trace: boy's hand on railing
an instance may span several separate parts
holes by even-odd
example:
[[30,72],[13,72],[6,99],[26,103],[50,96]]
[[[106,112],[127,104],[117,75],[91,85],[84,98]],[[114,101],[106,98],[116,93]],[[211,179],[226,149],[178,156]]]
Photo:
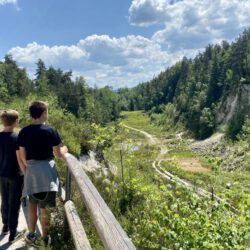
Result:
[[65,157],[68,152],[68,150],[67,146],[62,146],[58,145],[53,147],[53,152],[56,157],[60,157],[61,158],[66,159]]
[[68,150],[67,146],[64,146],[60,147],[60,152],[61,156],[65,159],[65,156],[67,152],[68,154]]

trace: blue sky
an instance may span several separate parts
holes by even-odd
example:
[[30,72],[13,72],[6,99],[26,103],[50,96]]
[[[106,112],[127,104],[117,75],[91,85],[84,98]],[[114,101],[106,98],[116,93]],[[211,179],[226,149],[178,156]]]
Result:
[[47,67],[51,66],[65,70],[72,70],[74,77],[82,75],[90,86],[102,86],[109,85],[115,87],[131,87],[150,79],[185,56],[192,57],[202,50],[208,43],[217,43],[223,40],[232,41],[246,28],[250,26],[250,0],[129,0],[39,0],[0,0],[0,59],[6,54],[11,53],[19,66],[26,68],[31,77],[36,69],[36,62],[40,58],[44,61]]

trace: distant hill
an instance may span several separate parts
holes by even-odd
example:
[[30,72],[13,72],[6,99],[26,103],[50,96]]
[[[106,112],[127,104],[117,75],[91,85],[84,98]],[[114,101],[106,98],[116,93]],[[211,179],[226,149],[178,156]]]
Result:
[[221,44],[208,45],[203,53],[199,53],[194,59],[189,59],[185,57],[173,66],[167,69],[149,82],[142,83],[130,90],[126,89],[120,90],[121,99],[123,100],[123,109],[128,110],[137,110],[141,109],[153,113],[169,113],[174,112],[173,123],[182,122],[193,134],[197,138],[205,138],[212,134],[220,124],[227,124],[231,131],[227,132],[233,137],[239,132],[246,118],[250,113],[250,28],[241,33],[234,43],[230,44],[224,40]]

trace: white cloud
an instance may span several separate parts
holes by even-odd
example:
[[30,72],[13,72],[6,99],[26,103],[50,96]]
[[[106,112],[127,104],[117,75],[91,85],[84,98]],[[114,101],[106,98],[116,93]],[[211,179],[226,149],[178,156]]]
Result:
[[0,5],[11,4],[17,4],[17,0],[0,0]]
[[166,21],[169,17],[169,15],[166,10],[167,6],[167,2],[164,0],[133,0],[133,1],[129,9],[129,20],[132,24],[142,26],[148,26],[157,23]]
[[181,49],[187,49],[202,48],[209,43],[215,43],[223,40],[231,40],[237,36],[243,29],[250,25],[250,0],[216,0],[212,1],[208,0],[184,0],[180,1],[160,0],[133,0],[129,10],[129,19],[131,24],[141,26],[153,25],[154,24],[159,23],[165,26],[165,28],[156,32],[153,36],[152,39],[160,44],[170,51],[177,51]]
[[[134,25],[143,26],[143,29],[150,25],[158,24],[163,28],[156,30],[151,38],[147,38],[140,36],[130,35],[118,38],[105,35],[91,35],[81,40],[76,44],[69,46],[52,46],[42,45],[35,42],[29,44],[25,47],[17,47],[13,48],[9,51],[20,66],[26,67],[30,73],[34,73],[36,68],[35,62],[40,58],[49,66],[66,70],[72,70],[74,76],[84,76],[87,80],[87,84],[100,86],[109,85],[114,87],[125,86],[131,87],[137,85],[138,83],[150,80],[160,72],[182,58],[183,56],[192,57],[210,43],[216,43],[222,40],[232,40],[243,31],[243,29],[250,25],[250,0],[146,0],[133,0],[129,9],[129,22]],[[155,25],[156,29],[159,25]]]
[[51,47],[33,42],[22,48],[18,47],[13,48],[7,53],[11,53],[20,66],[26,67],[30,73],[34,73],[36,65],[35,64],[39,58],[43,60],[48,67],[51,65],[56,68],[60,68],[64,70],[72,70],[75,77],[81,75],[85,77],[90,85],[104,86],[109,85],[117,88],[122,85],[130,87],[142,82],[151,79],[156,74],[165,69],[171,62],[171,58],[167,52],[162,51],[159,44],[141,36],[130,36],[118,38],[113,38],[106,35],[99,36],[93,35],[81,40],[76,45],[66,46],[55,46]]
[[28,44],[25,48],[17,47],[10,49],[10,53],[14,55],[17,61],[21,63],[28,63],[37,61],[40,58],[45,58],[47,63],[50,64],[56,64],[63,60],[64,62],[68,60],[70,61],[76,59],[80,59],[85,58],[87,57],[87,53],[82,49],[80,49],[76,46],[72,45],[73,46],[55,46],[51,47],[44,45],[40,45],[35,42]]

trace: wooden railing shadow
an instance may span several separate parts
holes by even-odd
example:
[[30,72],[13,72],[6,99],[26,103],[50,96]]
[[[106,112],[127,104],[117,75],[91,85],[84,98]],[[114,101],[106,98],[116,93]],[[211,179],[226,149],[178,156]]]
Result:
[[117,250],[136,249],[131,240],[127,235],[95,187],[89,178],[84,171],[82,167],[80,162],[71,154],[67,153],[66,156],[67,167],[66,190],[64,205],[64,207],[70,231],[72,235],[75,247],[77,250],[83,249],[87,250],[92,249],[74,204],[71,200],[71,177],[72,175],[78,188],[81,196],[89,213],[92,220],[105,249],[113,250]]

